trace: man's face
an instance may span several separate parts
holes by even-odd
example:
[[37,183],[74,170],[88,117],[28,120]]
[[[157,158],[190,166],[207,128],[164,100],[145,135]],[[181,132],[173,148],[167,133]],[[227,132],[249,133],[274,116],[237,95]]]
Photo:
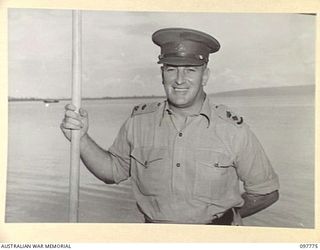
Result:
[[167,98],[170,104],[176,107],[181,108],[185,108],[190,107],[196,103],[203,100],[202,99],[204,95],[203,86],[205,86],[209,76],[209,70],[206,65],[198,66],[182,66],[165,65],[161,66],[162,72],[163,83]]

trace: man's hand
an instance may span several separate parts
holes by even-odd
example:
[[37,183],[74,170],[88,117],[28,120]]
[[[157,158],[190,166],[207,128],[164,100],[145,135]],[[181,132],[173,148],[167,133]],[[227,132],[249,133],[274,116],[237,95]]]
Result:
[[81,141],[80,144],[80,153],[81,159],[90,172],[91,172],[99,179],[107,183],[114,183],[112,168],[112,160],[109,152],[104,150],[95,143],[90,137],[87,133],[88,131],[88,113],[84,109],[80,109],[79,112],[75,112],[76,108],[73,104],[69,104],[65,106],[65,116],[60,126],[62,131],[67,139],[71,141],[71,130],[80,130]]
[[88,121],[88,115],[87,111],[81,108],[80,108],[79,112],[80,113],[76,112],[76,108],[75,106],[71,104],[67,104],[65,107],[65,115],[60,126],[61,129],[66,138],[70,141],[71,139],[71,131],[74,130],[81,130],[80,135],[81,139],[84,135],[86,135],[88,131],[89,122]]

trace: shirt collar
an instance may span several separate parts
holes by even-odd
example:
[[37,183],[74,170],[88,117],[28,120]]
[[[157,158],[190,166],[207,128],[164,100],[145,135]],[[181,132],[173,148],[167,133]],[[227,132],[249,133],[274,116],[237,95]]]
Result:
[[[201,109],[199,113],[199,115],[201,115],[205,117],[207,120],[208,124],[207,128],[208,126],[209,128],[212,115],[211,117],[211,108],[208,96],[206,94],[206,96]],[[161,119],[160,120],[159,126],[161,126],[162,122],[163,119],[166,113],[170,115],[174,112],[169,108],[168,101],[164,101],[164,102]]]
[[202,115],[207,119],[208,125],[207,127],[211,126],[210,125],[210,121],[212,120],[212,116],[211,115],[212,109],[210,103],[209,98],[206,94],[206,96],[201,109],[200,111],[200,115]]

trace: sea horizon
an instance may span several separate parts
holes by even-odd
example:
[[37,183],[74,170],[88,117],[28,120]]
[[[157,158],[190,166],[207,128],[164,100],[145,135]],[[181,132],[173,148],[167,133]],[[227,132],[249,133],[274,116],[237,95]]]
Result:
[[[287,86],[273,87],[253,88],[225,91],[213,93],[206,93],[210,96],[216,97],[241,96],[259,96],[282,95],[306,95],[315,94],[315,84],[305,84],[307,85]],[[93,97],[83,96],[81,100],[106,100],[129,99],[152,99],[165,98],[165,95],[142,95],[140,96],[135,95],[131,96],[109,96]],[[9,96],[8,99],[9,102],[14,101],[55,101],[53,100],[60,101],[66,101],[71,100],[71,97],[13,97]]]

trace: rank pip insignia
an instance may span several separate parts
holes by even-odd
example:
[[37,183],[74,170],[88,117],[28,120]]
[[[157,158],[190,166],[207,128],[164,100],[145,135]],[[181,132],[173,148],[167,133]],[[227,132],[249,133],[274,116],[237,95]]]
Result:
[[219,116],[223,119],[228,121],[236,125],[241,125],[243,122],[243,118],[239,116],[238,116],[231,111],[224,105],[216,105],[215,107],[217,111]]
[[226,111],[226,115],[228,119],[229,118],[235,121],[236,121],[237,124],[241,124],[243,122],[243,118],[241,117],[237,117],[239,116],[235,115],[230,111]]

